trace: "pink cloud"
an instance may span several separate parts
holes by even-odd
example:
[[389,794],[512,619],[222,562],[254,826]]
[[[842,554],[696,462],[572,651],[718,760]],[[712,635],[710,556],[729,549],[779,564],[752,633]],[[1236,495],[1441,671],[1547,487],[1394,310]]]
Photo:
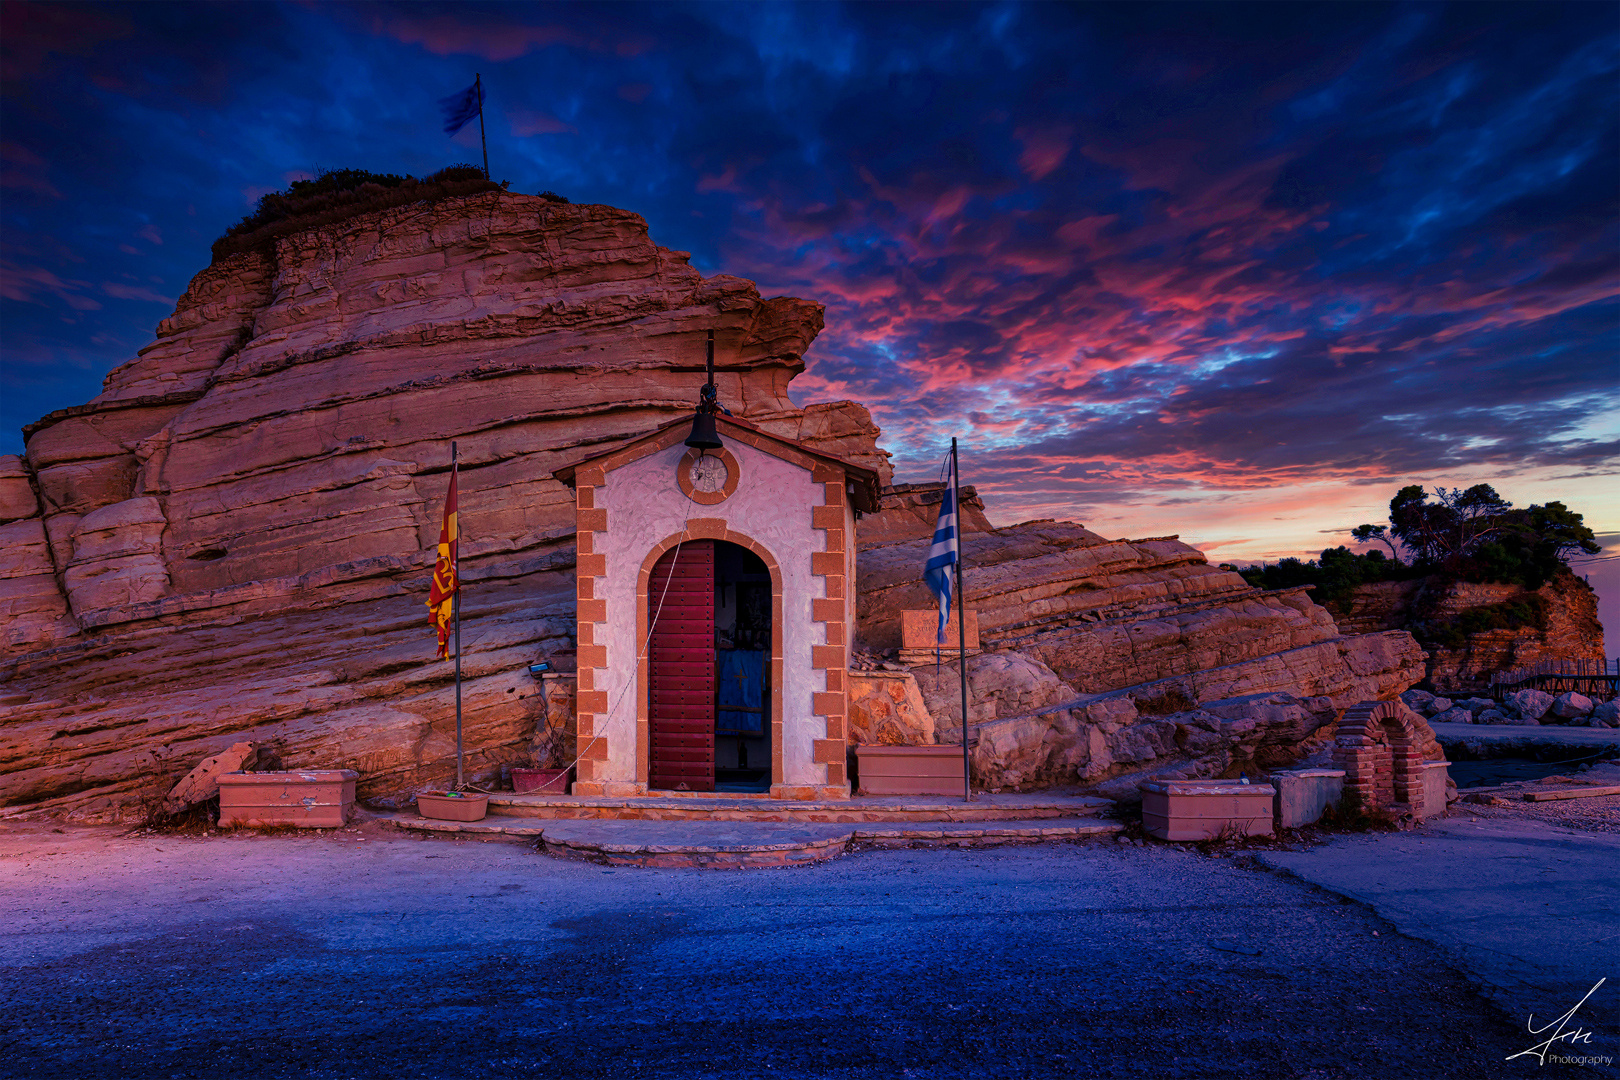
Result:
[[87,282],[60,279],[51,271],[35,266],[21,266],[7,260],[0,262],[0,297],[24,303],[46,304],[45,295],[52,295],[76,310],[98,310],[102,305],[98,302],[80,294],[79,290],[86,288]]
[[109,295],[119,299],[147,301],[172,306],[175,302],[174,298],[161,295],[145,288],[128,286],[116,283],[107,282],[102,284],[103,291]]
[[435,55],[470,54],[495,63],[518,58],[537,48],[553,44],[583,46],[587,43],[575,32],[563,26],[534,26],[512,23],[474,23],[455,15],[440,15],[423,18],[399,17],[388,22],[386,32],[403,43],[420,45]]
[[737,181],[737,171],[735,165],[728,165],[719,175],[708,175],[700,176],[697,182],[695,190],[700,193],[719,191],[719,192],[740,193],[741,189]]
[[514,135],[521,137],[547,134],[572,133],[576,131],[575,127],[545,113],[520,110],[512,110],[507,115]]
[[1017,131],[1016,136],[1025,146],[1018,160],[1020,165],[1031,180],[1040,181],[1064,163],[1070,151],[1074,132],[1072,127],[1062,125],[1054,127],[1035,129],[1024,128]]
[[51,198],[60,199],[64,197],[48,180],[48,164],[44,159],[27,148],[17,143],[6,142],[0,145],[0,187],[23,191],[28,191]]

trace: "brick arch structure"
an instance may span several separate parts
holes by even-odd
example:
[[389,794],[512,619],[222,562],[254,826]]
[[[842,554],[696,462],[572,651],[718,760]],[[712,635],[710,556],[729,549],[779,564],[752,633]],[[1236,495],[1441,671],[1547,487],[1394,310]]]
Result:
[[1410,804],[1423,799],[1421,768],[1422,755],[1417,726],[1419,718],[1401,702],[1397,701],[1363,702],[1346,710],[1338,726],[1333,753],[1334,766],[1345,771],[1345,791],[1359,795],[1365,804],[1383,807],[1395,802]]
[[[710,539],[735,544],[758,556],[766,567],[771,579],[771,616],[772,622],[769,690],[771,705],[771,774],[773,787],[784,783],[782,742],[784,641],[783,577],[778,561],[768,548],[751,537],[724,526],[695,527],[689,522],[689,527],[652,545],[640,567],[636,589],[636,641],[648,641],[652,604],[649,594],[653,568],[664,555],[683,543],[701,539]],[[648,650],[642,649],[637,659],[636,704],[636,754],[638,783],[645,784],[650,776],[650,752],[651,736],[647,692],[651,679],[651,665]]]

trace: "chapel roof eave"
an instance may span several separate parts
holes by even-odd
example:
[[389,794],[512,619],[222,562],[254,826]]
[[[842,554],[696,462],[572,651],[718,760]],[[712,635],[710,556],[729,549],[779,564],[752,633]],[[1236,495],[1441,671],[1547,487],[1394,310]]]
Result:
[[[836,466],[845,472],[853,507],[861,513],[877,513],[880,503],[880,481],[875,471],[847,460],[774,435],[747,421],[731,416],[717,415],[714,420],[720,433],[768,454],[791,461],[799,457]],[[610,471],[663,448],[670,433],[690,428],[691,416],[680,416],[608,450],[599,452],[554,472],[552,476],[573,488],[578,470],[599,463]]]

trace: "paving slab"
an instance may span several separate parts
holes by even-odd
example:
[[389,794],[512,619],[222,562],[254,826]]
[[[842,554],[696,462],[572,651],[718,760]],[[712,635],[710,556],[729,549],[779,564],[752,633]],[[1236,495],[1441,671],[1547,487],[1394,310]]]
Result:
[[835,823],[713,820],[588,820],[490,817],[478,822],[446,822],[399,814],[383,818],[396,828],[411,832],[536,839],[548,853],[619,865],[659,867],[737,868],[802,864],[835,857],[859,843],[877,847],[937,846],[972,847],[1061,841],[1117,833],[1124,825],[1092,819]]
[[1095,796],[1039,794],[976,794],[970,802],[954,796],[859,797],[835,800],[778,800],[750,796],[660,793],[645,796],[609,797],[497,794],[488,800],[491,815],[565,819],[726,820],[843,822],[1025,819],[1095,815],[1112,807],[1113,801]]
[[1573,830],[1526,819],[1473,820],[1463,817],[1443,820],[1406,833],[1341,838],[1311,849],[1259,853],[1260,861],[1344,896],[1367,903],[1403,933],[1438,944],[1510,1016],[1525,1024],[1533,1012],[1540,1023],[1573,1007],[1599,980],[1608,979],[1580,1013],[1589,1021],[1600,1020],[1612,1036],[1620,1026],[1620,836]]

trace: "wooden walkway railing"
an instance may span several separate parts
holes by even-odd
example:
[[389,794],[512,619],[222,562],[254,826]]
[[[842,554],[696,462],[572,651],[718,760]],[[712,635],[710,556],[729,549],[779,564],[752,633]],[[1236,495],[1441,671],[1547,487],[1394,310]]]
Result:
[[1492,696],[1501,702],[1509,692],[1524,689],[1537,689],[1554,693],[1571,691],[1606,700],[1620,693],[1620,658],[1612,659],[1573,659],[1544,661],[1508,672],[1497,672],[1491,679]]

